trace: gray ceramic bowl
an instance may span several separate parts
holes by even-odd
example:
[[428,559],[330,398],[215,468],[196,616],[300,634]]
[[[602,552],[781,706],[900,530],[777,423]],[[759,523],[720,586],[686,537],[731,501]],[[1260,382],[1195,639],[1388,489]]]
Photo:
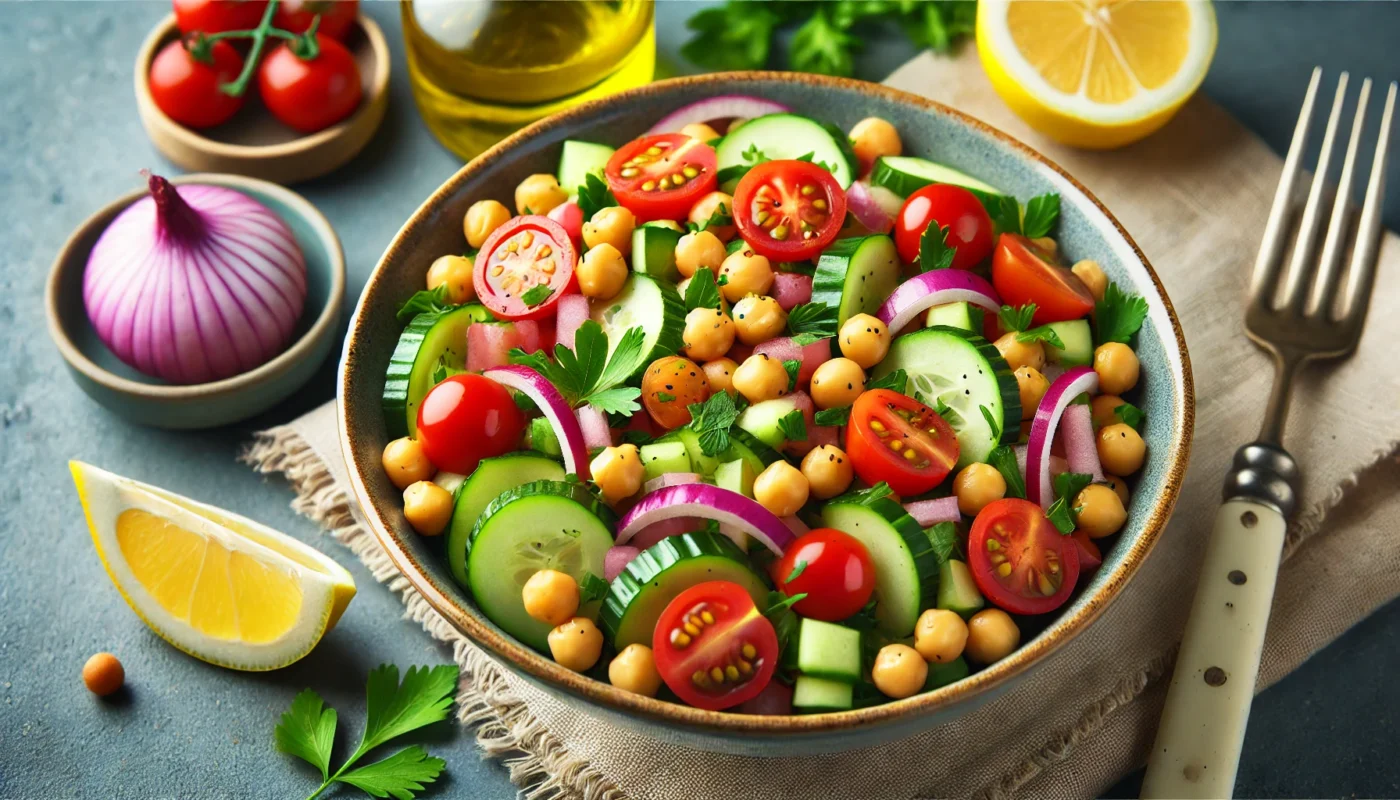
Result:
[[[970,117],[928,100],[873,84],[789,73],[733,73],[663,81],[556,115],[513,135],[463,168],[426,200],[395,237],[367,284],[352,321],[341,368],[338,396],[341,441],[355,492],[367,521],[402,572],[431,605],[509,669],[588,712],[659,737],[702,748],[762,755],[785,755],[851,749],[917,733],[985,702],[1089,625],[1124,588],[1163,531],[1181,485],[1193,428],[1194,398],[1183,334],[1162,286],[1132,239],[1084,186],[1028,147]],[[399,332],[394,309],[423,284],[425,271],[435,257],[464,249],[461,221],[468,205],[485,197],[508,201],[516,184],[528,174],[554,171],[563,140],[573,137],[618,145],[643,132],[662,115],[692,101],[719,94],[750,94],[770,98],[846,129],[868,115],[890,119],[901,132],[906,152],[947,163],[1024,198],[1054,190],[1063,198],[1058,240],[1069,257],[1096,259],[1116,283],[1147,298],[1151,311],[1138,341],[1142,370],[1138,401],[1146,412],[1147,463],[1137,478],[1128,524],[1096,573],[1054,620],[1006,659],[945,688],[889,704],[846,712],[784,717],[758,717],[705,711],[630,694],[570,671],[514,640],[482,615],[453,580],[435,542],[415,535],[401,514],[401,496],[379,466],[386,435],[379,405],[385,369]]]

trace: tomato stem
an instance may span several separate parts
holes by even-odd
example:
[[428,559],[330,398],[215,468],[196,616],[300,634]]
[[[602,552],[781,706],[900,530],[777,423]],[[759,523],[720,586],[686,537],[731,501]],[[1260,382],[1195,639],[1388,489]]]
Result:
[[[238,78],[231,82],[223,84],[218,88],[227,95],[238,97],[243,95],[260,61],[262,51],[268,38],[282,39],[293,43],[294,52],[301,42],[309,35],[314,43],[314,32],[319,22],[319,14],[305,36],[274,27],[272,21],[279,0],[270,0],[257,29],[228,31],[203,37],[204,41],[210,43],[222,39],[251,38],[253,42],[244,64],[243,69]],[[192,55],[199,56],[192,51]]]

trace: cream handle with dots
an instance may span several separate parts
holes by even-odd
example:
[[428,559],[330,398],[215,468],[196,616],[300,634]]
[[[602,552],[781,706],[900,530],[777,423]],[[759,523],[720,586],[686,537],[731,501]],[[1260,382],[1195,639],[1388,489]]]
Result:
[[1142,788],[1142,798],[1230,798],[1233,790],[1269,618],[1286,526],[1282,513],[1267,504],[1239,499],[1226,502],[1218,512],[1180,650]]

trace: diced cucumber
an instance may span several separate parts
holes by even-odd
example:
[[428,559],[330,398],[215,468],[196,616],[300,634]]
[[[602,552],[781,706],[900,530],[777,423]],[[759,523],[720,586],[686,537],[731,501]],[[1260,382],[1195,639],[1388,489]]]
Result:
[[603,576],[605,554],[613,545],[612,527],[616,522],[614,513],[580,484],[543,480],[506,491],[488,504],[472,532],[467,555],[468,586],[479,608],[495,624],[528,645],[548,653],[547,635],[553,627],[529,616],[524,607],[522,591],[525,583],[539,570],[552,569],[569,575],[581,584],[586,573]]
[[941,325],[961,329],[981,335],[983,328],[985,309],[964,301],[931,306],[926,313],[925,322],[927,328]]
[[[895,338],[885,359],[873,368],[873,377],[878,378],[903,368],[909,378],[904,393],[932,407],[940,400],[950,408],[944,415],[956,432],[960,447],[959,468],[974,462],[984,462],[999,442],[1014,444],[1019,436],[1021,413],[1019,388],[1012,370],[996,348],[979,335],[954,327],[938,326],[917,331]],[[995,432],[982,411],[983,406],[1001,429]]]
[[794,683],[792,705],[795,710],[814,713],[848,710],[853,706],[853,683],[839,681],[806,675],[799,675]]
[[1054,330],[1066,348],[1056,348],[1046,343],[1045,348],[1048,360],[1066,367],[1087,366],[1092,363],[1094,350],[1092,335],[1088,321],[1083,319],[1079,319],[1047,324],[1047,328]]
[[881,631],[894,638],[903,638],[912,634],[919,614],[934,605],[939,571],[938,560],[927,535],[901,505],[886,497],[865,503],[834,501],[828,503],[821,513],[825,525],[842,531],[860,540],[868,550],[875,568],[876,584],[873,596],[877,602],[875,613]]
[[963,657],[959,657],[947,663],[938,663],[930,662],[928,666],[928,672],[923,691],[930,691],[955,682],[967,676],[970,672],[969,666]]
[[[725,136],[716,149],[719,172],[732,168],[726,175],[731,175],[754,163],[743,155],[753,147],[769,160],[789,160],[812,154],[812,161],[826,164],[841,187],[847,189],[855,179],[858,165],[846,134],[835,128],[806,117],[788,113],[778,113],[751,119],[738,129]],[[731,193],[739,178],[731,176],[722,189]]]
[[720,459],[716,456],[705,455],[701,447],[698,433],[687,427],[679,429],[675,432],[677,439],[683,444],[688,455],[691,471],[706,477],[713,476],[720,463]]
[[767,466],[782,458],[780,454],[741,428],[735,427],[730,430],[730,447],[720,456],[724,461],[742,460],[749,465],[755,475],[762,472]]
[[633,270],[674,284],[682,278],[675,263],[675,249],[682,235],[679,231],[657,226],[641,226],[633,231],[631,257]]
[[937,608],[953,611],[966,619],[984,607],[985,602],[977,588],[967,564],[961,560],[949,559],[939,567],[939,584],[937,596]]
[[676,220],[653,220],[644,223],[639,227],[648,228],[659,228],[672,231],[681,234],[685,234],[685,230]]
[[799,626],[797,657],[797,669],[805,675],[851,683],[858,681],[861,676],[861,659],[860,634],[857,630],[832,623],[809,618],[802,618]]
[[958,185],[971,191],[986,205],[989,198],[998,203],[1004,192],[956,169],[921,158],[904,156],[886,156],[875,159],[870,178],[871,183],[888,189],[901,197],[907,197],[919,188],[934,183]]
[[562,458],[562,449],[552,425],[546,417],[535,417],[530,420],[527,428],[530,449],[537,451],[551,457]]
[[612,583],[599,617],[602,628],[618,650],[635,643],[652,646],[655,626],[663,610],[681,592],[699,583],[714,580],[732,581],[747,590],[759,608],[765,608],[768,587],[749,565],[746,555],[728,538],[719,534],[700,531],[666,538],[639,554]]
[[455,493],[454,508],[446,539],[446,549],[450,571],[461,586],[468,588],[467,556],[472,532],[488,505],[505,492],[536,481],[563,481],[566,474],[561,464],[539,453],[520,452],[482,460],[475,471],[464,481]]
[[901,268],[898,253],[890,237],[883,234],[839,239],[820,255],[813,280],[812,302],[826,304],[838,310],[838,326],[854,315],[862,313],[874,314],[885,300],[901,281]]
[[560,187],[570,195],[578,194],[579,188],[585,185],[587,174],[592,173],[602,178],[607,162],[616,150],[606,145],[576,140],[566,140],[562,146],[557,176]]
[[601,326],[609,341],[609,358],[623,335],[630,327],[641,327],[644,332],[643,352],[647,353],[633,377],[644,371],[653,360],[677,353],[683,345],[682,336],[686,312],[684,303],[672,285],[647,275],[634,273],[629,276],[620,293],[610,300],[592,304],[590,317]]
[[716,486],[753,498],[753,485],[756,475],[753,464],[743,458],[721,463],[715,472]]
[[471,304],[439,312],[427,312],[416,315],[402,332],[391,356],[385,379],[382,402],[387,432],[390,438],[416,435],[417,410],[422,399],[435,384],[434,375],[440,368],[448,375],[465,371],[468,327],[474,322],[484,322],[494,319],[484,306]]
[[654,442],[640,447],[639,455],[644,467],[644,480],[651,480],[669,472],[682,473],[691,471],[691,462],[685,446],[681,441],[671,441],[669,442]]
[[737,418],[736,425],[769,447],[779,450],[787,441],[779,421],[797,408],[796,402],[789,397],[783,397],[757,403],[745,409]]

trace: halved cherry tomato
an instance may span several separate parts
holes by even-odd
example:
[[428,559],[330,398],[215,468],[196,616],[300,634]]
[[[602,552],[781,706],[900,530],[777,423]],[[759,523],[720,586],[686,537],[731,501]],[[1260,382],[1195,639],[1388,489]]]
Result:
[[296,33],[305,33],[317,15],[321,17],[316,31],[343,42],[351,26],[358,16],[359,0],[282,0],[274,14],[274,26]]
[[953,429],[936,411],[901,393],[886,389],[877,389],[862,393],[853,405],[846,432],[846,448],[856,474],[869,485],[885,481],[897,495],[916,495],[931,490],[945,479],[958,460],[960,447]]
[[184,34],[199,32],[210,34],[234,30],[245,30],[257,28],[267,7],[267,0],[172,0],[178,28]]
[[[576,251],[568,234],[562,226],[545,216],[528,215],[513,218],[495,230],[483,244],[474,264],[473,283],[481,302],[498,317],[511,320],[535,319],[551,315],[560,297],[576,288],[575,271]],[[550,290],[547,296],[539,297],[544,291],[534,289],[543,285]]]
[[466,373],[448,377],[431,389],[418,409],[418,439],[426,456],[440,470],[465,474],[473,472],[481,459],[500,455],[518,448],[525,424],[524,416],[504,386],[481,375]]
[[985,506],[975,519],[969,535],[968,547],[969,565],[975,583],[983,595],[993,604],[1011,613],[1029,615],[1046,613],[1062,606],[1074,589],[1080,570],[1076,544],[1070,536],[1062,535],[1046,517],[1039,505],[1023,499],[1005,498]]
[[1071,536],[1076,545],[1078,558],[1080,563],[1081,571],[1086,572],[1097,569],[1102,564],[1102,555],[1098,546],[1089,536],[1087,532],[1081,529],[1076,529]]
[[894,232],[896,245],[901,258],[906,263],[913,263],[919,255],[920,239],[931,223],[947,229],[945,244],[956,250],[951,267],[958,269],[970,269],[985,259],[993,248],[993,224],[982,203],[968,189],[947,184],[931,184],[917,190],[907,198],[896,219]]
[[1033,303],[1037,306],[1033,319],[1036,325],[1082,318],[1094,309],[1094,297],[1080,279],[1068,269],[1055,265],[1053,257],[1025,237],[1017,234],[1003,233],[997,240],[992,263],[992,281],[1003,303],[1015,306]]
[[778,160],[763,163],[749,170],[740,180],[735,190],[733,215],[741,237],[758,253],[776,262],[809,261],[837,237],[846,218],[846,195],[829,171],[819,165],[806,161]]
[[770,682],[780,656],[774,627],[757,607],[745,589],[729,581],[710,581],[693,586],[676,596],[662,613],[654,630],[653,651],[657,667],[664,681],[683,701],[697,708],[719,710],[737,705],[758,695]]
[[872,560],[864,544],[848,534],[832,528],[819,528],[804,534],[791,544],[773,568],[773,578],[780,591],[789,596],[806,593],[807,597],[794,604],[793,609],[803,616],[833,622],[849,618],[867,604],[874,590],[876,576]]
[[680,133],[642,136],[623,146],[609,160],[605,169],[605,176],[611,190],[620,204],[633,212],[639,222],[683,219],[694,203],[717,186],[715,151],[705,143]]

